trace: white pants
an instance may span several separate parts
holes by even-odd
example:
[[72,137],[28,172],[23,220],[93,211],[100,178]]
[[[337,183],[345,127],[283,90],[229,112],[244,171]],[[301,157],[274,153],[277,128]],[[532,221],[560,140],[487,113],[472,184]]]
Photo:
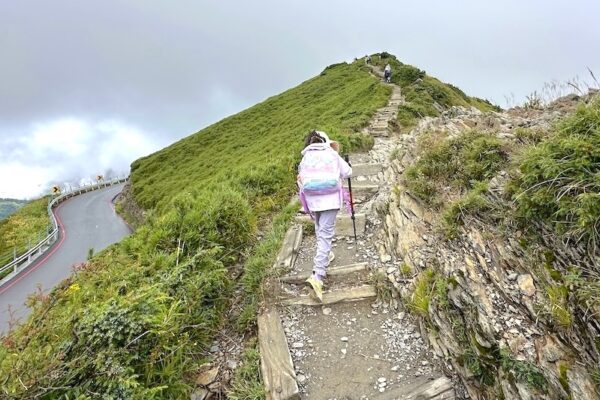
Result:
[[314,213],[315,221],[315,231],[317,242],[316,254],[314,258],[314,262],[313,273],[314,273],[322,277],[326,276],[326,271],[329,264],[329,255],[333,238],[335,233],[335,227],[336,217],[339,210],[336,209],[317,212]]

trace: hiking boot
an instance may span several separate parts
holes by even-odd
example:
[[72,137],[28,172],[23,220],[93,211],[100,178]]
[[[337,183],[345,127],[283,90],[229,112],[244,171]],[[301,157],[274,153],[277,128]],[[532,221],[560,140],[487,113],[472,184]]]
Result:
[[328,257],[329,263],[331,263],[335,258],[335,254],[331,251],[330,250]]
[[323,300],[323,282],[318,278],[314,275],[310,276],[306,281],[312,288],[317,298],[322,302]]

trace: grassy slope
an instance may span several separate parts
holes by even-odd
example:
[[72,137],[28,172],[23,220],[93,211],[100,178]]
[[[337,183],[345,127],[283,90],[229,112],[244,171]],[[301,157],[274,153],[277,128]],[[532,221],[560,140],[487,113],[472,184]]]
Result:
[[[265,168],[271,170],[269,179],[281,178],[287,188],[294,176],[291,170],[302,146],[302,139],[311,128],[318,128],[331,133],[335,137],[355,131],[367,122],[377,106],[384,105],[389,93],[388,89],[379,85],[375,79],[367,76],[359,64],[352,65],[343,64],[330,67],[319,76],[305,82],[301,85],[215,124],[133,164],[131,177],[135,199],[144,208],[161,207],[168,203],[170,197],[184,188],[197,187],[230,180],[244,181],[255,184],[251,171]],[[277,192],[278,187],[273,187],[273,193]]]
[[0,221],[0,264],[4,263],[8,253],[12,253],[16,247],[18,255],[26,250],[29,243],[33,244],[37,243],[46,232],[49,224],[49,220],[47,212],[48,198],[43,198],[33,201],[25,205],[5,220]]
[[392,70],[392,82],[401,86],[406,103],[399,108],[398,121],[403,129],[409,129],[417,123],[418,119],[424,116],[438,116],[440,111],[434,106],[434,102],[445,109],[454,106],[462,106],[466,107],[473,106],[484,112],[498,110],[500,109],[486,100],[468,96],[460,89],[428,75],[423,71],[413,66],[401,62],[395,57],[387,53],[372,55],[373,64],[383,68],[386,63],[390,63]]
[[[250,321],[256,304],[255,294],[279,247],[288,222],[297,208],[286,206],[295,181],[294,165],[299,159],[302,138],[309,128],[322,128],[348,143],[355,135],[347,135],[365,123],[376,109],[385,104],[390,90],[381,85],[360,66],[343,64],[327,69],[321,76],[203,130],[133,164],[132,180],[136,201],[152,211],[146,222],[130,237],[95,256],[86,266],[47,296],[32,299],[33,313],[22,326],[0,344],[0,397],[22,398],[95,398],[98,392],[109,398],[175,399],[188,397],[196,368],[201,364],[226,311],[231,305],[233,291],[239,285],[245,292],[248,303],[239,319]],[[232,281],[230,271],[245,260],[245,272],[240,282]],[[265,237],[256,243],[257,220],[261,222]]]

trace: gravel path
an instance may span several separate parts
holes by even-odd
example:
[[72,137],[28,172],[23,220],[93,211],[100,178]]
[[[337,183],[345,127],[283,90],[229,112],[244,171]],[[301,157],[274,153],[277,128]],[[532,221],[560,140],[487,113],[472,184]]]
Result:
[[[293,361],[302,399],[362,399],[385,398],[385,393],[390,390],[441,377],[440,360],[429,351],[420,334],[413,317],[400,308],[395,308],[378,300],[364,301],[316,307],[294,306],[281,308],[282,322]],[[332,248],[336,257],[330,267],[340,267],[359,262],[368,262],[368,272],[346,280],[330,277],[326,283],[326,289],[339,289],[349,286],[358,286],[370,283],[373,275],[377,270],[385,272],[390,265],[380,259],[373,233],[379,223],[372,208],[372,199],[365,199],[360,209],[367,214],[367,231],[357,242],[348,237],[337,237]],[[376,137],[374,148],[368,153],[359,154],[350,158],[355,163],[376,163],[387,167],[390,154],[395,147],[395,138],[391,137]],[[311,269],[316,244],[314,234],[305,234],[298,255],[290,274],[297,274]],[[389,105],[380,110],[375,119],[385,115],[395,115],[400,97],[399,88],[395,87]],[[309,289],[303,285],[284,284],[282,288],[289,296],[309,293]],[[383,174],[372,177],[354,177],[352,181],[383,183]]]

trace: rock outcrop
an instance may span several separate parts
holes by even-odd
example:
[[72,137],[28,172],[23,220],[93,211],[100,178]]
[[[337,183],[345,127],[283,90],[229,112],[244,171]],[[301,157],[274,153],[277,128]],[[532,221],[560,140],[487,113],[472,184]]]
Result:
[[[438,216],[412,195],[403,183],[402,175],[415,159],[417,138],[425,132],[435,130],[445,131],[451,136],[473,128],[494,133],[497,137],[518,143],[517,127],[547,130],[556,118],[573,109],[578,99],[562,99],[559,106],[537,111],[519,110],[503,113],[482,113],[478,110],[455,107],[444,112],[441,117],[422,119],[416,128],[400,137],[395,157],[383,173],[391,188],[387,192],[383,191],[374,203],[380,219],[379,239],[381,260],[395,266],[385,271],[404,302],[410,302],[424,270],[432,270],[435,276],[431,289],[429,306],[421,316],[421,329],[438,356],[450,361],[453,369],[461,378],[470,396],[479,399],[596,399],[600,397],[591,374],[600,361],[600,325],[597,311],[585,309],[583,305],[569,305],[568,312],[572,322],[567,328],[548,317],[548,297],[547,290],[549,274],[567,274],[570,266],[591,266],[598,262],[598,254],[590,254],[582,248],[564,245],[560,239],[546,232],[541,242],[524,244],[525,239],[518,230],[501,232],[484,222],[464,225],[455,239],[449,240],[437,233],[436,226]],[[502,171],[490,183],[487,195],[491,201],[501,202],[506,172]]]

